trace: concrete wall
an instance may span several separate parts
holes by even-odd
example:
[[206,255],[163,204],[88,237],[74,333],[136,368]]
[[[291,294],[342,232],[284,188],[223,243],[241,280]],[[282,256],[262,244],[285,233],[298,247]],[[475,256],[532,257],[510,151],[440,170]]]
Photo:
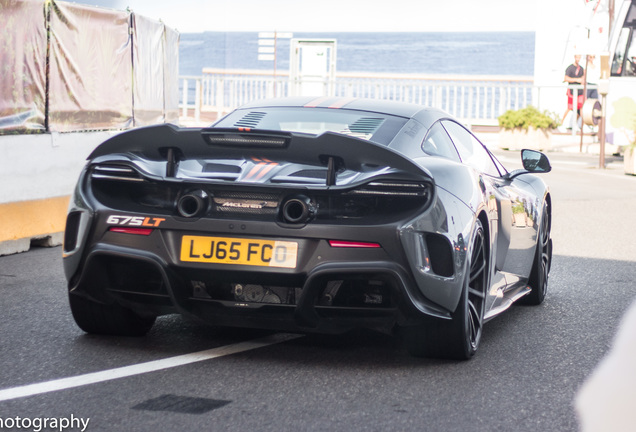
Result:
[[32,242],[53,247],[62,243],[68,202],[80,172],[88,155],[100,143],[119,132],[87,132],[20,135],[8,135],[0,136],[0,256],[28,250]]

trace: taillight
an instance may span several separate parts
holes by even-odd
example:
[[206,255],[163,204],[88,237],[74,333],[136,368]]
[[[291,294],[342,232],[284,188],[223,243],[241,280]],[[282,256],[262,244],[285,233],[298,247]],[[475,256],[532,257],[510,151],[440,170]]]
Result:
[[333,240],[329,240],[329,244],[331,247],[346,248],[381,248],[381,245],[378,243],[365,242],[349,241]]
[[142,235],[147,236],[151,234],[153,230],[151,229],[144,228],[126,227],[122,227],[117,226],[113,227],[110,227],[109,230],[111,232],[123,233],[125,234]]

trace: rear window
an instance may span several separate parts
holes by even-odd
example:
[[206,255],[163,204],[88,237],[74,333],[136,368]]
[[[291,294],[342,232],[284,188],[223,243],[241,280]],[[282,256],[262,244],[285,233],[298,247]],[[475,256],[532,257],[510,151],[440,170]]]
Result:
[[385,145],[389,144],[408,120],[406,118],[370,112],[341,109],[317,108],[275,108],[240,110],[231,113],[216,123],[213,127],[236,128],[242,127],[260,129],[287,131],[319,135],[325,132],[333,132],[356,137]]

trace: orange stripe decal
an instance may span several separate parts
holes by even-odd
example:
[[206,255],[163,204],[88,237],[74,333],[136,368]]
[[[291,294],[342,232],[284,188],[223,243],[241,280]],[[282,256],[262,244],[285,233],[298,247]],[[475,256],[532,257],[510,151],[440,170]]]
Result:
[[319,97],[307,103],[304,107],[311,108],[319,106],[322,103],[330,99],[330,97]]
[[343,98],[338,100],[329,106],[329,108],[336,109],[344,107],[346,105],[351,102],[355,100],[357,98]]
[[273,163],[269,163],[271,164],[267,164],[254,179],[254,180],[258,180],[265,176],[266,174],[278,165],[279,164]]
[[252,176],[256,175],[261,168],[262,167],[266,164],[263,163],[259,163],[252,168],[244,178],[244,180],[249,180]]

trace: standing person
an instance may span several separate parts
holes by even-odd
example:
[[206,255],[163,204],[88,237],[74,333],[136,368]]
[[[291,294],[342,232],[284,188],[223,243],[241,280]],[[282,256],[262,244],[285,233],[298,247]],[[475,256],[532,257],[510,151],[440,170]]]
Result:
[[[581,55],[574,55],[574,63],[568,66],[565,73],[564,82],[567,82],[569,86],[578,85],[582,85],[584,81],[584,68],[580,65]],[[569,112],[574,109],[573,98],[573,89],[568,88],[567,92],[568,100],[568,106],[561,123],[564,124],[566,118]],[[580,115],[580,110],[583,104],[584,98],[583,92],[580,88],[577,92],[577,98],[576,119],[578,125],[578,119]]]

